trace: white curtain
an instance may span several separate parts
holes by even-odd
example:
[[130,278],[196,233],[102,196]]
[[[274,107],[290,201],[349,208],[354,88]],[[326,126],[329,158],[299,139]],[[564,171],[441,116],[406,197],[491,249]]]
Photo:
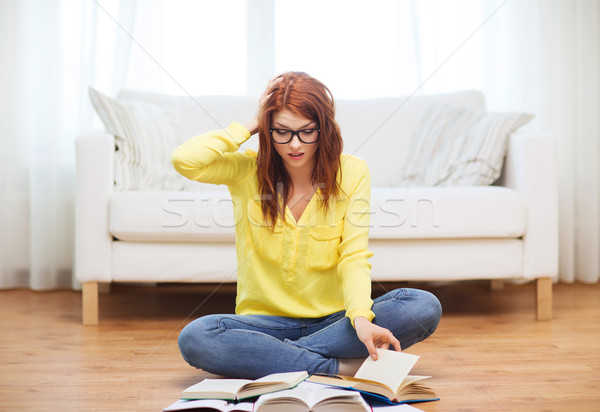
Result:
[[[66,95],[67,90],[62,87],[69,78],[70,70],[65,64],[61,36],[68,34],[63,31],[58,1],[36,2],[1,1],[0,5],[1,49],[2,54],[0,83],[2,92],[1,126],[0,137],[1,141],[0,218],[1,266],[0,287],[28,287],[40,289],[71,285],[71,266],[73,242],[73,188],[74,167],[72,141],[78,111],[73,101],[78,97]],[[67,112],[75,107],[75,112]]]
[[559,147],[560,251],[560,280],[567,282],[579,281],[587,283],[598,282],[600,275],[600,70],[600,2],[596,0],[565,1],[556,0],[540,2],[540,31],[542,38],[540,54],[539,104],[538,111],[542,127],[558,137]]
[[337,97],[358,98],[400,94],[443,92],[468,88],[483,90],[490,110],[520,110],[537,114],[529,127],[555,135],[559,142],[560,208],[560,280],[567,281],[597,282],[600,274],[600,24],[599,0],[535,0],[515,1],[493,0],[421,0],[359,2],[355,1],[313,1],[279,2],[271,0],[201,1],[118,1],[0,0],[0,288],[23,287],[42,289],[73,286],[74,138],[81,132],[102,127],[92,112],[86,90],[89,84],[112,96],[124,87],[182,94],[258,94],[268,76],[285,69],[305,70],[326,82]]
[[[114,24],[103,31],[104,38],[98,35],[103,17],[94,1],[64,2],[56,0],[0,0],[0,104],[0,288],[26,287],[37,290],[77,286],[72,275],[74,240],[74,179],[75,175],[74,140],[80,132],[95,127],[87,93],[87,86],[104,80],[112,83],[114,90],[120,87],[118,74],[126,72],[128,59],[115,53],[117,42],[123,41],[121,32]],[[114,16],[127,15],[128,9],[135,8],[135,2],[124,2],[120,7],[116,2],[112,2]],[[97,59],[107,48],[112,58],[108,60]]]
[[[136,88],[172,93],[244,94],[246,85],[245,68],[245,1],[217,2],[209,1],[168,2],[161,0],[149,0],[139,3],[134,0],[0,0],[0,288],[26,287],[36,290],[79,287],[73,277],[75,169],[74,140],[80,133],[103,128],[93,112],[88,95],[88,86],[92,86],[114,96],[123,88]],[[206,55],[212,55],[219,64],[206,65]],[[222,22],[226,22],[232,26],[223,33]],[[205,68],[203,77],[198,75],[200,65]]]

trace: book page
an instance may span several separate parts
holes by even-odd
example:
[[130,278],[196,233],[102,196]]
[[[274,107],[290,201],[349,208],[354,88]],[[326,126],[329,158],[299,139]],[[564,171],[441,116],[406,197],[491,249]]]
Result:
[[256,403],[255,411],[260,412],[280,412],[283,410],[289,412],[297,410],[306,411],[308,407],[311,411],[317,404],[328,407],[328,410],[359,411],[370,411],[367,405],[358,392],[329,387],[319,384],[304,381],[294,388],[261,396]]
[[419,358],[419,356],[402,352],[381,349],[377,349],[378,357],[377,361],[373,360],[371,357],[367,358],[355,375],[355,378],[365,379],[380,382],[387,386],[396,392]]
[[353,411],[370,411],[370,409],[358,391],[350,391],[338,388],[325,386],[320,384],[308,382],[302,382],[302,387],[308,391],[309,397],[309,402],[307,402],[312,409],[319,404],[322,408],[327,406],[333,409],[335,404],[336,410]]
[[420,409],[416,408],[413,406],[406,404],[401,404],[399,405],[394,405],[376,406],[372,406],[372,411],[375,412],[424,412]]
[[183,399],[189,398],[216,397],[226,399],[235,399],[238,389],[247,383],[252,382],[251,380],[237,379],[204,379],[204,380],[184,390],[182,396]]
[[247,386],[252,385],[256,385],[258,386],[267,384],[280,383],[292,384],[300,381],[309,376],[306,371],[300,371],[298,372],[293,372],[277,373],[271,374],[255,380],[248,383]]
[[260,412],[280,412],[283,406],[286,411],[304,411],[310,408],[307,401],[309,396],[308,391],[299,385],[294,388],[272,393],[261,395],[255,403],[255,411]]
[[305,371],[298,372],[293,372],[272,374],[248,383],[238,390],[238,399],[241,399],[255,396],[270,392],[276,391],[293,387],[307,378],[309,374]]
[[425,379],[431,378],[431,376],[410,375],[409,375],[404,379],[404,380],[402,383],[402,388],[414,382],[416,382]]
[[341,378],[313,375],[308,380],[309,382],[328,385],[343,388],[352,388],[356,390],[378,394],[392,400],[396,397],[396,393],[386,385],[376,381],[369,380],[353,377],[341,376]]
[[307,379],[307,382],[322,384],[345,388],[352,388],[360,381],[355,379],[351,377],[344,377],[343,379],[335,377],[315,375],[313,375]]
[[190,411],[189,410],[207,409],[226,412],[252,412],[254,408],[254,404],[250,402],[233,403],[222,400],[206,399],[204,400],[179,400],[163,410],[163,412]]

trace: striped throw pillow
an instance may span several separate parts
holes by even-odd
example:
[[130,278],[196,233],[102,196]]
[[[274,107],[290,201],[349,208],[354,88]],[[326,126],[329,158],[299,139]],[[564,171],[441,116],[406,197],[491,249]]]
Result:
[[93,105],[108,132],[115,136],[115,158],[114,167],[115,189],[120,191],[131,190],[147,191],[152,190],[183,190],[185,186],[184,178],[176,173],[170,162],[170,153],[178,146],[176,125],[178,121],[178,112],[176,108],[156,105],[147,102],[127,100],[121,101],[109,97],[90,87],[89,94]]
[[492,184],[500,176],[508,144],[509,136],[532,119],[532,115],[524,113],[500,113],[452,105],[433,104],[424,115],[411,144],[406,160],[402,177],[400,182],[400,186],[471,186]]

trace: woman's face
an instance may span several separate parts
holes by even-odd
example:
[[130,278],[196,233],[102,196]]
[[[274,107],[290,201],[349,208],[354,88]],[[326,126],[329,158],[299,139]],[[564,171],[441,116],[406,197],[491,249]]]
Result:
[[[287,170],[300,172],[305,171],[310,174],[314,168],[316,159],[314,155],[320,142],[309,144],[304,143],[299,140],[298,135],[294,135],[291,141],[283,144],[273,143],[277,152],[281,157]],[[284,110],[273,113],[271,120],[271,129],[281,129],[294,131],[303,130],[318,129],[319,125],[316,121],[311,120],[289,111]]]

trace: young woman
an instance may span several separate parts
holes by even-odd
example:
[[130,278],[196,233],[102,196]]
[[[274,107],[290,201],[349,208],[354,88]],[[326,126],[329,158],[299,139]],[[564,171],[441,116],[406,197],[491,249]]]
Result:
[[[304,73],[287,72],[271,80],[259,102],[258,116],[244,125],[234,122],[225,129],[211,131],[190,139],[172,153],[172,163],[179,173],[192,180],[227,185],[232,197],[236,224],[237,280],[236,314],[204,316],[188,324],[179,335],[179,345],[183,358],[193,366],[215,374],[253,379],[275,372],[305,370],[309,372],[352,374],[367,355],[377,359],[376,348],[402,350],[430,336],[436,328],[441,315],[441,304],[431,293],[413,289],[397,289],[371,301],[370,252],[368,248],[370,185],[369,169],[364,161],[354,156],[343,154],[340,130],[334,118],[334,102],[330,91],[324,84]],[[244,153],[237,151],[240,145],[257,132],[259,137],[259,153],[248,150]]]

